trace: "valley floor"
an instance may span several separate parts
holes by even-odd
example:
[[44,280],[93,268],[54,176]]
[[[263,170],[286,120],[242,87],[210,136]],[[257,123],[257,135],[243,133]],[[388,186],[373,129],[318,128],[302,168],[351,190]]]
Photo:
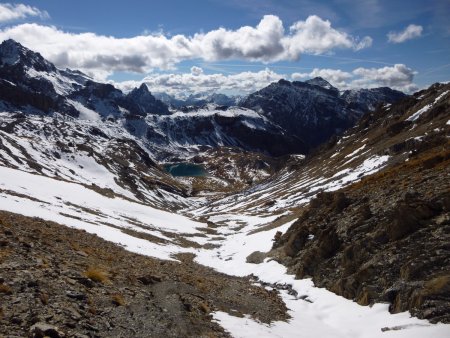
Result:
[[[1,333],[7,337],[19,337],[50,324],[73,338],[88,334],[92,336],[160,336],[163,331],[166,336],[303,337],[449,337],[450,325],[430,323],[410,316],[407,312],[391,315],[386,304],[376,304],[372,307],[362,306],[313,285],[310,280],[296,280],[286,273],[285,267],[267,259],[260,264],[246,263],[247,256],[254,251],[270,251],[275,232],[287,230],[294,220],[288,216],[270,216],[262,217],[223,212],[207,218],[208,222],[194,221],[184,216],[172,214],[119,197],[109,198],[81,185],[53,179],[0,166],[0,209],[10,211],[1,213],[1,288],[2,306]],[[274,223],[277,227],[264,227]],[[69,226],[64,227],[50,221]]]

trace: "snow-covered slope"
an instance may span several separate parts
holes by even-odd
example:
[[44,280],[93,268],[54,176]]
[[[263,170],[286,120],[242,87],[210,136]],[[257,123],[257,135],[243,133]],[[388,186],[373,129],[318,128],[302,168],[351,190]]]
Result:
[[141,145],[139,140],[125,130],[120,122],[106,122],[77,119],[57,114],[50,116],[41,116],[18,114],[3,112],[0,116],[0,165],[65,181],[78,183],[109,196],[119,195],[135,201],[143,202],[161,208],[176,209],[189,204],[185,201],[187,187],[177,182],[169,175],[151,158],[151,154]]
[[202,149],[216,148],[221,146],[234,147],[249,151],[255,151],[277,156],[287,153],[297,152],[302,153],[305,149],[304,144],[297,138],[291,137],[282,129],[260,114],[252,110],[238,107],[226,107],[210,104],[200,108],[192,108],[175,112],[170,115],[150,115],[145,118],[127,119],[126,126],[129,131],[146,142],[147,146],[163,158],[172,155],[180,157],[184,154],[196,154]]

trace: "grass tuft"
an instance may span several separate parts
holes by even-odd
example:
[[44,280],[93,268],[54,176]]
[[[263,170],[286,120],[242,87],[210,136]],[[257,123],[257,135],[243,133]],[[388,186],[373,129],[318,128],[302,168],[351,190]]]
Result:
[[124,298],[122,294],[117,293],[117,294],[112,295],[112,303],[117,306],[124,306],[126,303]]
[[7,285],[2,283],[1,285],[0,283],[0,293],[7,294],[7,295],[11,295],[12,293],[12,289],[11,287]]
[[84,272],[85,276],[95,282],[98,282],[103,284],[107,282],[108,280],[108,276],[106,272],[99,268],[95,267],[90,267]]

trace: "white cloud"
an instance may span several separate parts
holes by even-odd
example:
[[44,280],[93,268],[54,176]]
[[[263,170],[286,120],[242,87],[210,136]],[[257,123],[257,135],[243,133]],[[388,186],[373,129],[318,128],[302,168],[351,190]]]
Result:
[[338,69],[320,69],[316,68],[307,73],[294,73],[290,75],[277,73],[267,68],[257,72],[244,72],[228,75],[218,73],[214,74],[204,74],[200,67],[193,66],[190,73],[176,74],[154,74],[146,77],[141,81],[128,81],[117,83],[111,82],[117,87],[128,92],[142,83],[146,83],[150,91],[167,93],[179,97],[202,92],[220,92],[232,94],[247,94],[253,92],[281,79],[302,80],[317,77],[322,77],[340,90],[351,89],[370,88],[386,86],[409,93],[419,89],[413,82],[416,72],[402,64],[398,64],[390,67],[374,68],[358,68],[351,71],[345,71]]
[[59,67],[68,67],[84,71],[98,79],[103,78],[116,71],[127,71],[141,73],[149,72],[153,69],[173,69],[176,64],[184,60],[200,59],[208,61],[231,60],[257,61],[265,63],[298,59],[302,53],[323,54],[338,48],[357,50],[371,46],[372,39],[368,36],[361,40],[332,27],[330,22],[314,15],[305,20],[294,23],[286,34],[281,19],[273,15],[265,15],[256,27],[246,26],[233,30],[221,28],[204,33],[198,33],[193,36],[177,35],[169,37],[162,32],[151,35],[141,35],[129,38],[120,38],[98,35],[94,33],[69,33],[55,27],[36,24],[22,24],[0,30],[0,40],[11,38],[40,53]]
[[282,56],[284,49],[282,42],[284,35],[284,30],[282,22],[277,16],[271,15],[265,15],[256,27],[244,26],[234,31],[221,28],[209,32],[205,34],[195,34],[192,40],[193,50],[201,57],[207,61],[212,61],[232,59],[240,59],[252,61],[259,61],[268,62],[276,60]]
[[16,20],[24,19],[28,17],[39,17],[45,19],[49,17],[48,13],[46,11],[42,11],[35,7],[30,6],[22,4],[18,4],[2,3],[0,6],[0,23],[3,23]]
[[203,69],[200,67],[194,66],[189,70],[191,70],[191,74],[195,76],[199,76],[199,75],[203,74]]
[[413,39],[421,36],[423,29],[423,27],[419,25],[410,24],[410,25],[406,27],[403,31],[399,32],[390,32],[387,34],[388,40],[388,42],[395,43],[401,43],[411,39]]
[[286,78],[286,75],[276,73],[267,68],[257,72],[244,72],[228,75],[218,73],[216,74],[193,73],[175,74],[157,74],[145,77],[142,81],[127,81],[113,84],[124,91],[128,91],[138,86],[142,83],[146,83],[150,91],[155,92],[162,92],[177,96],[182,96],[200,92],[211,91],[239,94],[250,93],[260,89],[282,78]]
[[290,27],[291,34],[282,39],[285,50],[283,55],[289,59],[298,59],[301,53],[322,54],[336,48],[349,48],[355,50],[359,50],[370,46],[372,42],[371,37],[365,37],[360,41],[344,32],[339,31],[331,27],[331,23],[327,20],[323,20],[315,14],[309,17],[304,21],[298,21]]
[[417,73],[403,64],[394,64],[396,65],[379,68],[357,68],[350,72],[343,71],[338,69],[320,69],[316,68],[312,71],[308,73],[295,73],[291,74],[291,78],[295,80],[318,77],[322,77],[336,87],[340,89],[367,88],[371,88],[383,86],[389,87],[409,93],[418,89],[417,85],[413,84],[414,77]]
[[410,90],[414,76],[417,73],[403,64],[395,64],[394,66],[388,67],[388,66],[380,68],[357,68],[352,73],[360,78],[353,81],[355,85],[368,86],[366,87],[375,86],[386,86],[402,90]]

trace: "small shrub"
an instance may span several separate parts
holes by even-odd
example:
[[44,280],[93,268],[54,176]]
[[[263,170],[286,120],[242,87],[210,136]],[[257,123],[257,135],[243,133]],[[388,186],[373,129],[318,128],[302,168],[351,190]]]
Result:
[[41,302],[43,305],[47,305],[49,300],[49,298],[48,294],[44,293],[40,293],[39,298]]
[[437,294],[444,293],[450,291],[450,275],[442,275],[444,276],[439,276],[434,278],[430,280],[425,283],[424,288],[426,291],[426,293],[433,295],[433,294]]
[[100,269],[95,267],[91,267],[87,270],[84,272],[85,276],[95,282],[103,283],[103,284],[107,282],[108,280],[108,278],[107,273]]
[[6,294],[8,295],[12,294],[12,289],[11,287],[7,285],[2,283],[1,285],[0,283],[0,293]]
[[117,293],[117,294],[112,295],[112,303],[117,306],[124,306],[126,303],[124,298],[121,294]]
[[206,303],[202,302],[199,305],[199,309],[203,312],[207,314],[210,312],[210,309]]

